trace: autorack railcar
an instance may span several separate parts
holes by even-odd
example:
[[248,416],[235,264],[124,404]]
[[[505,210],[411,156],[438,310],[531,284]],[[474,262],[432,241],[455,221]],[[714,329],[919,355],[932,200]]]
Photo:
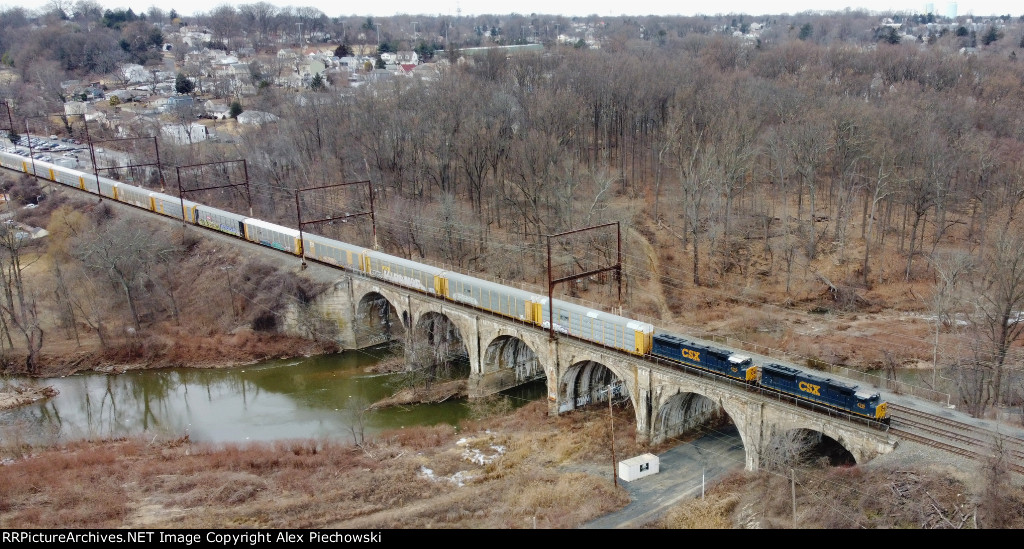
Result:
[[199,225],[236,236],[240,237],[244,236],[244,222],[247,217],[235,213],[199,204],[201,205],[196,205],[194,222]]
[[500,315],[534,324],[540,323],[547,298],[538,296],[531,292],[451,271],[447,271],[442,275],[446,281],[446,291],[443,295],[454,301],[481,308]]
[[243,222],[244,238],[249,241],[297,255],[301,254],[301,244],[298,230],[289,228],[253,218],[245,218]]
[[[553,305],[554,309],[553,320],[556,331],[591,341],[606,346],[616,348],[637,355],[645,355],[651,351],[651,338],[654,330],[652,324],[598,310],[573,303],[555,299]],[[549,327],[547,305],[542,310],[543,327]]]
[[190,223],[195,223],[195,213],[196,209],[199,204],[193,201],[157,192],[152,192],[152,198],[153,210],[155,213],[181,220],[183,219]]
[[365,248],[340,241],[327,238],[319,235],[303,232],[303,249],[306,257],[313,260],[353,270],[360,270],[363,263],[362,253]]
[[445,296],[447,295],[446,281],[443,277],[444,269],[416,262],[369,249],[363,249],[361,253],[363,260],[361,270],[373,277],[389,281],[421,292]]
[[118,183],[117,186],[117,200],[152,211],[153,207],[152,202],[152,192],[146,189]]

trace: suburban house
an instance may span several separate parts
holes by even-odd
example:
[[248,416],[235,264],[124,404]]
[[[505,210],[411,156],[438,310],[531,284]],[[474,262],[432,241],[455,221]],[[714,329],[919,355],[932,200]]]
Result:
[[261,111],[248,110],[238,115],[236,119],[239,124],[248,125],[261,125],[269,123],[276,122],[279,118],[274,114]]
[[396,55],[396,63],[400,65],[414,65],[414,66],[419,64],[418,55],[415,51],[399,51]]

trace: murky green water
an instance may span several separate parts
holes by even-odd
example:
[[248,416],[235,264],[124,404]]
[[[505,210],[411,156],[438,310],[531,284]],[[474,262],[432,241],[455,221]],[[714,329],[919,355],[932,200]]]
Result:
[[[456,424],[470,415],[470,405],[462,399],[437,404],[386,408],[360,414],[365,405],[395,393],[400,383],[399,376],[367,373],[368,367],[389,356],[389,350],[377,349],[301,359],[277,360],[239,368],[213,370],[175,369],[130,372],[116,375],[86,373],[60,378],[17,382],[54,386],[60,393],[57,397],[15,410],[0,412],[0,437],[50,441],[142,435],[164,438],[188,435],[192,440],[218,443],[308,438],[325,438],[352,441],[354,431],[362,429],[367,438],[383,430],[417,425]],[[516,405],[544,397],[543,382],[510,393]]]

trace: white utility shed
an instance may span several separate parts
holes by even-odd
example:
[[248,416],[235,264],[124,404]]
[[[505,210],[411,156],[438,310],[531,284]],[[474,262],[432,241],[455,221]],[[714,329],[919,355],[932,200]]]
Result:
[[653,454],[647,453],[620,461],[618,465],[618,477],[625,481],[632,481],[659,472],[659,458]]

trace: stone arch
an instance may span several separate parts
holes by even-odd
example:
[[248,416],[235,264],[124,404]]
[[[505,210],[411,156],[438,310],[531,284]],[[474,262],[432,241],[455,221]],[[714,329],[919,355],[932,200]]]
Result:
[[560,413],[599,402],[607,402],[608,397],[608,388],[610,385],[612,398],[618,398],[622,396],[630,396],[627,384],[610,368],[599,362],[592,360],[583,360],[574,364],[566,369],[560,384]]
[[364,346],[376,344],[394,340],[404,340],[407,328],[399,321],[399,316],[395,306],[383,294],[376,292],[368,292],[361,297],[356,308],[356,317],[354,323],[354,331],[357,342]]
[[710,423],[717,425],[727,418],[731,423],[731,418],[722,405],[706,395],[695,392],[685,392],[681,391],[670,397],[655,411],[656,415],[653,419],[653,440],[659,441],[679,436]]
[[855,455],[839,441],[818,430],[803,428],[779,429],[772,427],[763,447],[759,453],[760,459],[760,466],[777,469],[799,465],[850,466],[857,464]]
[[429,311],[420,315],[416,322],[411,339],[411,346],[407,346],[406,354],[414,368],[425,368],[429,370],[431,377],[444,378],[468,377],[470,372],[469,350],[456,323],[444,313]]
[[503,370],[510,370],[515,372],[515,382],[525,382],[546,377],[546,373],[540,363],[539,358],[532,348],[524,341],[518,337],[507,335],[501,335],[492,340],[485,350],[481,369],[482,373],[486,374]]

